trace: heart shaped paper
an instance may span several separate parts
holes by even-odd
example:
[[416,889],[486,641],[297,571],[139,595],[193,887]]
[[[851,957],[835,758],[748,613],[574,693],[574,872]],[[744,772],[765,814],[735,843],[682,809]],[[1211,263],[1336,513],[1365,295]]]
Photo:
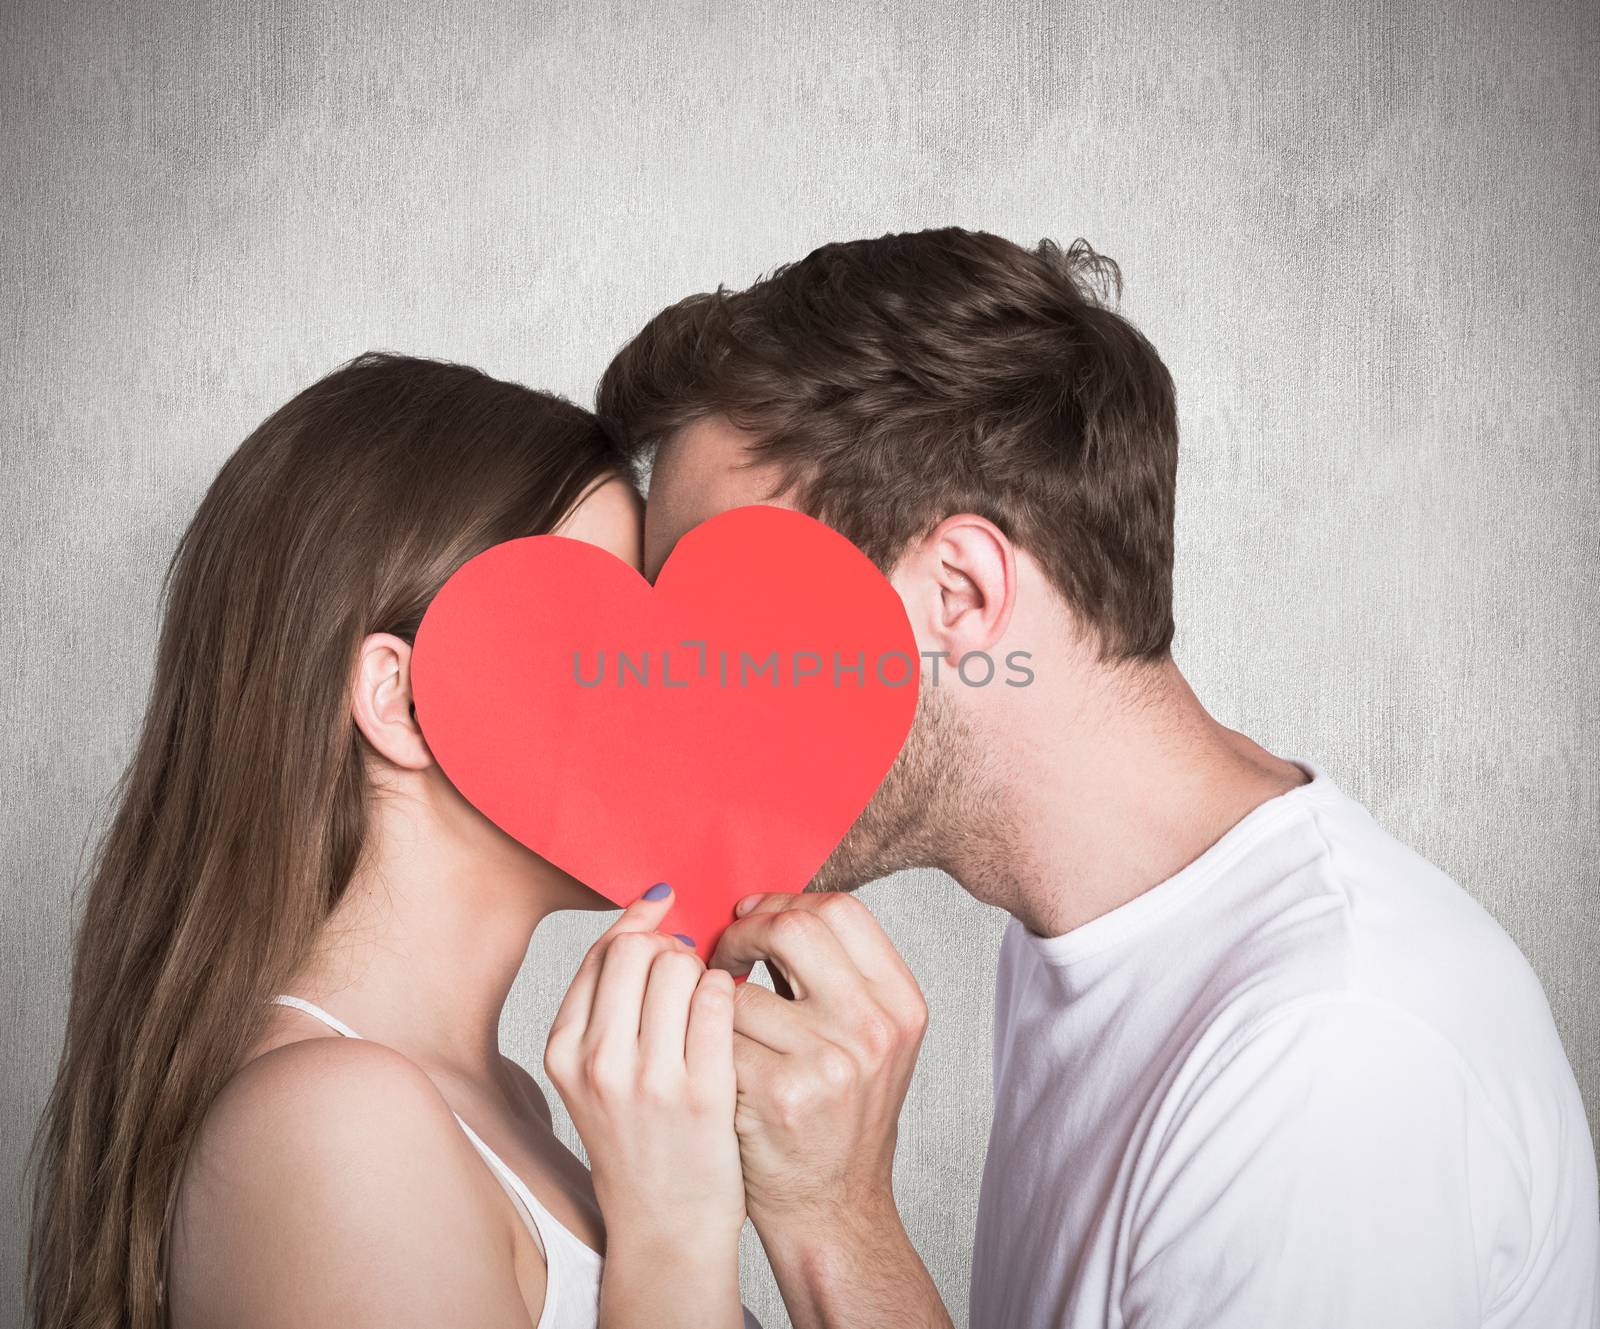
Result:
[[515,839],[613,901],[626,904],[658,880],[672,883],[677,897],[663,929],[690,935],[707,958],[740,896],[757,891],[798,891],[806,885],[872,797],[904,742],[914,713],[919,670],[914,639],[899,597],[869,559],[833,529],[793,511],[754,505],[719,514],[683,536],[652,587],[635,569],[589,543],[541,535],[497,545],[462,565],[435,597],[418,629],[411,667],[417,718],[442,771],[474,806]]

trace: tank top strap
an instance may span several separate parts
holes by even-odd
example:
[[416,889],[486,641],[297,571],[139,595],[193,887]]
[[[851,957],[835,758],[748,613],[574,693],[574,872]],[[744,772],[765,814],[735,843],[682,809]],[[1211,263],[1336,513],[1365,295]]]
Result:
[[297,1010],[315,1019],[342,1036],[358,1040],[362,1037],[348,1025],[344,1023],[322,1008],[302,998],[285,994],[278,994],[271,999],[272,1003]]
[[[600,1256],[566,1228],[541,1204],[522,1180],[460,1116],[456,1114],[456,1120],[473,1148],[522,1208],[549,1267],[557,1258],[551,1251],[552,1244],[566,1238],[565,1244],[573,1246],[597,1260]],[[548,1276],[555,1277],[553,1270]]]

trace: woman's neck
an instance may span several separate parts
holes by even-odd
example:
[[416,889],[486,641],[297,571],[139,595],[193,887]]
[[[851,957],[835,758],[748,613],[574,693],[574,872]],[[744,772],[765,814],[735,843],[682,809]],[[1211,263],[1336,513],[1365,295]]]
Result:
[[556,906],[542,880],[551,870],[486,824],[442,812],[422,790],[419,797],[375,799],[367,852],[323,931],[313,956],[296,977],[292,992],[327,1007],[364,1037],[391,1046],[424,1067],[491,1081],[501,1074],[498,1033],[501,1012],[538,923]]

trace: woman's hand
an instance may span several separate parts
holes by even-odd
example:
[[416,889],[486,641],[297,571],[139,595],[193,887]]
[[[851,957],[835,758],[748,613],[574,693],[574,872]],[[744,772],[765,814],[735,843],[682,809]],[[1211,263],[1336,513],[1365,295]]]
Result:
[[737,1281],[737,1246],[746,1211],[734,1119],[736,1092],[732,1053],[733,981],[724,971],[708,971],[685,940],[653,931],[671,906],[671,890],[657,886],[629,906],[586,955],[551,1027],[544,1069],[560,1094],[589,1154],[595,1190],[607,1229],[606,1267],[602,1283],[601,1324],[691,1324],[697,1329],[742,1323]]

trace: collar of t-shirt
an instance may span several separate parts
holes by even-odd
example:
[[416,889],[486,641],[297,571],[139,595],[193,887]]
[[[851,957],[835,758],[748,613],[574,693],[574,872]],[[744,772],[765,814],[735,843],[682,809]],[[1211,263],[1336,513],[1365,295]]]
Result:
[[[1115,954],[1171,920],[1293,818],[1302,815],[1308,804],[1341,796],[1325,772],[1306,760],[1293,761],[1309,776],[1308,782],[1264,802],[1252,810],[1200,856],[1178,872],[1120,906],[1064,934],[1051,937],[1041,937],[1015,922],[1012,929],[1041,962],[1056,970],[1095,969],[1117,958]],[[1088,978],[1087,972],[1074,977]]]

